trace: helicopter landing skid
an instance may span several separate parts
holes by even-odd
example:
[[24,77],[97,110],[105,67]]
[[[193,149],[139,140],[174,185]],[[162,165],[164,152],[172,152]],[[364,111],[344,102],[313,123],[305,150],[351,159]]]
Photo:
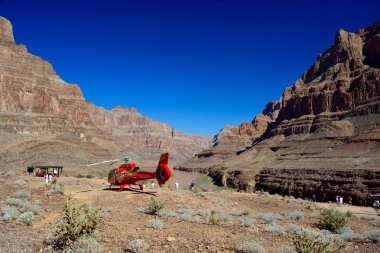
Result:
[[[129,189],[130,188],[134,190],[143,190],[143,186],[140,184],[133,184],[129,185]],[[137,188],[134,186],[138,186],[138,188]],[[132,187],[133,185],[134,187]]]
[[[124,184],[120,186],[119,191],[119,192],[123,191],[124,188],[128,186],[130,189],[135,190],[143,190],[143,186],[140,184]],[[139,188],[134,187],[136,186]]]

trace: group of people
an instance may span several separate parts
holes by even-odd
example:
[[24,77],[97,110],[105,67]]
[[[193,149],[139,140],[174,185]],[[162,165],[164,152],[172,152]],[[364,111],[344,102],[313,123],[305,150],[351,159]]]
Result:
[[[336,198],[336,202],[337,206],[343,206],[344,202],[343,201],[343,196],[339,195],[337,195]],[[352,205],[352,198],[350,197],[348,197],[347,202],[347,204]]]
[[343,206],[343,197],[338,195],[336,197],[336,202],[337,206]]
[[56,170],[54,170],[52,175],[52,173],[47,173],[44,175],[45,183],[46,185],[53,180],[53,175],[54,177],[58,175],[58,171]]
[[[195,186],[195,182],[193,181],[192,181],[189,187],[190,192],[192,190],[194,190]],[[175,183],[175,187],[176,191],[179,191],[179,183],[177,180]]]

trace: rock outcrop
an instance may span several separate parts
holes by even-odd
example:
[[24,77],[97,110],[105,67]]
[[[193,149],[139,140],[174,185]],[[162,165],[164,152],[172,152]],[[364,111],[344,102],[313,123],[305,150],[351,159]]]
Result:
[[[337,194],[353,198],[353,202],[359,204],[369,204],[371,199],[370,194],[380,193],[380,168],[380,61],[380,22],[371,26],[354,33],[347,32],[342,30],[338,31],[333,45],[318,57],[317,61],[292,86],[285,89],[281,98],[277,105],[265,130],[261,131],[261,137],[254,139],[251,146],[228,157],[202,167],[204,163],[199,155],[177,168],[188,170],[199,168],[210,173],[218,183],[246,190],[261,189],[274,193],[289,194],[299,197],[309,197],[316,192],[320,200],[329,201]],[[208,153],[215,151],[214,146]],[[231,145],[229,141],[225,146]]]
[[151,161],[156,164],[160,153],[164,151],[171,152],[172,162],[177,163],[185,160],[209,144],[211,137],[181,133],[164,123],[156,122],[146,117],[141,116],[134,108],[128,109],[117,107],[111,111],[106,110],[86,102],[78,85],[65,83],[57,74],[50,63],[29,53],[25,45],[16,45],[13,35],[12,24],[4,18],[0,17],[0,137],[2,141],[0,149],[0,167],[20,167],[20,160],[26,159],[32,162],[40,161],[74,167],[81,166],[89,162],[128,155],[138,159]]

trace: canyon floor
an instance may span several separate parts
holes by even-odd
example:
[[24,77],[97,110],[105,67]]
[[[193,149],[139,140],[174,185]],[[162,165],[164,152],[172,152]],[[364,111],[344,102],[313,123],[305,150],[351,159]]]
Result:
[[[143,239],[149,246],[145,252],[236,252],[236,248],[239,242],[248,238],[255,240],[264,247],[265,252],[279,252],[291,244],[290,239],[292,233],[301,228],[307,231],[319,232],[318,219],[322,207],[336,207],[331,203],[312,203],[305,200],[297,199],[264,193],[254,193],[234,192],[228,189],[203,192],[192,192],[184,190],[175,191],[173,182],[170,182],[171,187],[158,188],[152,189],[148,188],[143,192],[128,190],[118,193],[117,189],[109,190],[107,180],[98,178],[79,178],[72,176],[63,176],[57,179],[65,184],[65,191],[63,195],[46,196],[45,192],[51,188],[45,185],[43,179],[30,176],[13,175],[9,176],[0,175],[0,204],[4,207],[6,199],[16,195],[21,190],[31,191],[31,202],[39,202],[41,210],[30,226],[19,225],[14,221],[7,222],[1,221],[0,238],[0,252],[47,252],[47,243],[53,236],[53,231],[57,223],[63,216],[65,197],[71,194],[78,205],[86,203],[104,209],[102,221],[98,227],[97,240],[101,246],[101,252],[133,252],[131,247],[130,242],[137,239]],[[351,211],[353,215],[348,224],[354,233],[364,235],[369,231],[379,231],[380,219],[371,207],[346,206],[336,208],[343,212]],[[352,242],[346,241],[341,242],[345,245],[343,252],[380,252],[380,246],[379,239],[376,244],[367,239]],[[164,202],[164,209],[173,215],[167,216],[153,216],[140,211],[148,206],[153,195]],[[206,217],[211,210],[216,210],[225,220],[218,224],[212,224]],[[163,228],[155,229],[147,226],[149,220],[158,219],[163,223]],[[185,176],[174,171],[175,177],[179,178]],[[20,184],[22,179],[27,184]],[[192,217],[189,222],[186,217]],[[272,220],[272,225],[267,224]]]

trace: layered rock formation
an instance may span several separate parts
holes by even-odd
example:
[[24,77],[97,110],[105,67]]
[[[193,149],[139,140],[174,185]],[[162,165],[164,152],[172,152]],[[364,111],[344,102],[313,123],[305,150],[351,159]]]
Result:
[[180,161],[183,161],[190,158],[204,147],[208,146],[211,141],[211,137],[192,134],[188,134],[178,131],[165,123],[155,121],[137,112],[135,108],[123,108],[117,106],[111,110],[107,110],[103,108],[95,106],[93,103],[87,103],[87,108],[89,112],[91,120],[95,123],[98,128],[109,135],[113,142],[118,143],[126,147],[147,149],[168,150],[174,154],[174,158]]
[[16,44],[13,37],[12,24],[0,16],[0,132],[2,143],[0,150],[0,165],[10,167],[20,167],[20,160],[41,161],[71,166],[78,166],[97,160],[128,155],[157,162],[160,152],[167,151],[172,153],[173,162],[183,161],[202,149],[212,137],[185,134],[177,131],[166,124],[153,121],[137,113],[135,109],[128,109],[116,108],[111,111],[107,111],[85,101],[78,85],[65,83],[56,73],[50,63],[29,53],[25,46]]
[[248,148],[252,146],[253,141],[257,139],[264,134],[269,124],[277,117],[279,106],[279,102],[269,102],[266,106],[261,114],[256,115],[255,119],[251,122],[245,122],[238,126],[226,126],[213,138],[213,145],[197,154],[187,162],[177,166],[176,169],[181,170],[188,171],[207,172],[209,168],[216,166],[222,162],[233,158]]
[[[213,164],[207,164],[203,167],[202,157],[198,155],[190,161],[177,168],[188,170],[202,167],[202,171],[208,171],[219,183],[243,189],[263,189],[274,193],[291,194],[300,197],[309,197],[316,192],[320,200],[332,200],[336,194],[352,197],[355,204],[370,204],[371,194],[380,193],[380,137],[379,133],[380,119],[380,59],[379,55],[380,21],[372,26],[353,33],[340,30],[337,34],[333,45],[318,57],[317,61],[291,87],[286,88],[266,129],[261,132],[261,136],[253,141],[250,147],[224,159],[215,159]],[[213,147],[209,153],[213,153]]]

